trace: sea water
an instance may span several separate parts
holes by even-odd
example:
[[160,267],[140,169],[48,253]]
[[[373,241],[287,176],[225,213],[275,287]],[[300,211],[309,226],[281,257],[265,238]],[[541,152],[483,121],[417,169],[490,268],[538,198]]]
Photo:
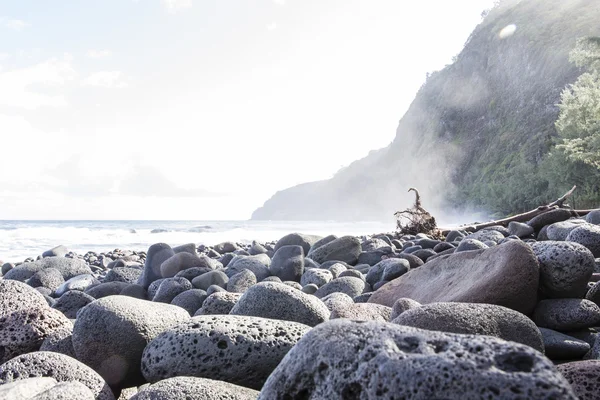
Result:
[[249,243],[253,240],[260,242],[275,241],[289,233],[295,232],[325,236],[332,234],[339,236],[346,235],[359,236],[394,231],[395,223],[369,222],[349,222],[265,221],[119,221],[97,220],[29,221],[6,220],[0,222],[0,260],[7,262],[19,262],[29,257],[35,257],[60,244],[79,254],[84,254],[88,251],[105,252],[116,249],[144,251],[154,243],[163,242],[173,246],[189,243],[213,245],[226,241]]

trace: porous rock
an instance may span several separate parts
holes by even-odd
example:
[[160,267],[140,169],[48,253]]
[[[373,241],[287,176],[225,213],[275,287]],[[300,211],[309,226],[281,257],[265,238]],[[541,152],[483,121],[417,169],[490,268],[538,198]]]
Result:
[[573,331],[581,329],[600,325],[600,307],[589,300],[569,298],[570,299],[548,299],[540,301],[534,310],[533,319],[538,326],[560,331]]
[[315,297],[304,293],[285,284],[273,282],[261,282],[249,288],[240,298],[230,312],[231,315],[243,315],[298,322],[310,326],[314,326],[329,319],[329,311],[322,301]]
[[527,315],[532,311],[536,304],[539,279],[539,264],[535,255],[528,245],[519,241],[511,241],[489,249],[457,253],[437,258],[407,273],[378,289],[370,298],[369,302],[392,306],[398,298],[410,298],[424,304],[438,302],[463,302],[497,304],[513,309]]
[[353,298],[363,293],[365,289],[365,281],[358,278],[345,276],[337,278],[320,287],[314,295],[319,298],[322,298],[332,293],[336,292],[340,292],[346,294],[352,298]]
[[345,318],[357,321],[379,321],[386,322],[390,321],[391,313],[391,308],[389,307],[377,304],[363,302],[363,303],[342,304],[336,307],[332,313],[331,311],[330,319]]
[[178,306],[184,309],[192,316],[202,305],[202,304],[207,297],[207,293],[203,290],[199,289],[191,289],[183,292],[177,295],[171,302],[172,305]]
[[585,225],[582,225],[571,231],[565,240],[578,243],[588,248],[592,253],[596,257],[600,257],[600,226],[586,223]]
[[541,333],[531,319],[516,311],[501,306],[489,304],[446,302],[433,303],[410,309],[402,313],[392,322],[402,325],[423,329],[453,333],[487,335],[527,345],[543,353],[544,349]]
[[43,342],[40,347],[39,351],[46,351],[60,353],[71,357],[76,358],[72,343],[72,338],[73,326],[65,326],[64,328],[58,329],[53,331],[46,336]]
[[305,325],[293,322],[235,315],[227,316],[199,316],[179,325],[169,328],[150,342],[144,351],[141,369],[144,376],[150,383],[177,376],[192,376],[220,380],[259,390],[269,375],[285,355],[310,328]]
[[193,316],[206,315],[229,314],[239,299],[243,295],[240,293],[232,293],[225,291],[211,293],[204,301],[202,307]]
[[329,282],[333,279],[333,275],[329,270],[317,268],[312,268],[314,269],[309,269],[304,272],[301,278],[300,283],[303,285],[315,284],[316,286],[320,287]]
[[89,388],[98,400],[114,400],[114,396],[110,388],[100,375],[90,368],[74,358],[59,353],[40,351],[18,356],[0,365],[0,384],[16,381],[31,377],[50,377],[59,382],[64,382],[77,381]]
[[124,296],[110,296],[95,301],[80,310],[73,331],[73,347],[78,359],[93,368],[113,387],[127,387],[142,383],[143,379],[139,370],[142,352],[146,345],[161,332],[172,326],[189,319],[189,314],[182,308],[166,304],[147,301]]
[[60,297],[52,307],[53,308],[62,312],[66,317],[71,319],[75,319],[78,311],[82,308],[96,299],[88,294],[80,291],[73,290],[65,293]]
[[578,361],[561,364],[557,366],[558,371],[562,374],[569,383],[580,400],[598,400],[600,396],[598,392],[598,382],[600,382],[600,360],[587,360],[583,361]]
[[344,319],[336,319],[319,325],[306,334],[283,359],[262,388],[259,399],[292,398],[355,399],[362,398],[393,399],[397,398],[416,399],[477,399],[481,398],[498,399],[547,398],[577,399],[569,384],[543,355],[527,346],[488,336],[454,334],[422,330],[383,322],[356,322]]
[[243,293],[249,288],[257,283],[257,277],[250,269],[245,269],[240,272],[230,277],[229,281],[227,283],[227,290],[230,292],[239,293]]
[[[153,302],[169,303],[178,295],[192,288],[191,282],[184,278],[178,277],[173,277],[171,278],[165,278],[161,283],[152,299]],[[189,254],[187,253],[178,253],[181,254]]]
[[130,400],[177,400],[181,399],[192,400],[255,400],[259,393],[258,391],[218,380],[203,378],[184,376],[171,377],[150,385],[137,393]]

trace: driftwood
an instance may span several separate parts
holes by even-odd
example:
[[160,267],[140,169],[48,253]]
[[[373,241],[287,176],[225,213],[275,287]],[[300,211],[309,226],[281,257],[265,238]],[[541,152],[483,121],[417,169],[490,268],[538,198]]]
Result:
[[[567,204],[564,203],[575,190],[577,186],[572,186],[574,187],[558,199],[553,202],[546,205],[542,205],[535,209],[527,212],[502,219],[481,223],[476,223],[463,225],[455,229],[471,232],[475,232],[488,227],[500,225],[507,226],[511,222],[526,222],[539,215],[552,210],[561,208],[568,209],[573,213],[573,216],[583,216],[588,214],[591,210],[574,210]],[[445,236],[453,229],[441,229],[441,233]]]
[[422,206],[419,191],[414,188],[410,188],[408,192],[413,191],[416,195],[414,206],[403,211],[399,211],[394,214],[397,220],[397,227],[399,235],[415,235],[419,233],[424,233],[436,237],[440,237],[441,235],[434,217],[426,210]]

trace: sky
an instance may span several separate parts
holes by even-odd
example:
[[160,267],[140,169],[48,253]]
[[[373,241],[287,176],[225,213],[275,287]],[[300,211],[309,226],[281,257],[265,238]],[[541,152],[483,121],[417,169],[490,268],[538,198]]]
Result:
[[397,124],[428,74],[452,62],[481,18],[482,11],[491,7],[493,0],[429,0],[411,1],[383,0],[94,0],[1,0],[0,11],[0,219],[144,219],[245,220],[275,192],[305,182],[328,179],[343,167],[392,142]]

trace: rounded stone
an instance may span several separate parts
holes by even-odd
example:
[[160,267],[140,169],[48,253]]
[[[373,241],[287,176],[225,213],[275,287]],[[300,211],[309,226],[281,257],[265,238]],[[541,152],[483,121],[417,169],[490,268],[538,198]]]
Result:
[[47,377],[38,377],[36,378],[28,378],[0,385],[0,399],[11,400],[25,400],[36,399],[36,395],[41,393],[57,385],[57,381],[53,378]]
[[172,305],[178,306],[184,309],[192,316],[202,305],[202,304],[207,297],[207,293],[203,290],[199,289],[191,289],[183,292],[177,295],[171,302]]
[[144,287],[146,289],[148,289],[151,283],[161,278],[162,278],[161,271],[161,264],[176,253],[172,249],[168,244],[162,243],[157,243],[150,246],[146,254],[146,258],[143,271],[137,283]]
[[43,392],[38,394],[29,400],[63,400],[67,399],[88,400],[95,400],[96,397],[92,391],[86,386],[84,384],[77,381],[71,381],[67,382],[61,382]]
[[315,297],[281,283],[271,282],[261,282],[249,288],[240,298],[230,312],[231,315],[242,315],[298,322],[310,326],[315,326],[329,319],[329,311],[322,301]]
[[580,400],[598,400],[598,382],[600,382],[600,360],[586,360],[584,361],[578,361],[561,364],[557,366],[558,371],[562,374],[569,383]]
[[259,393],[258,391],[218,380],[203,378],[184,376],[176,377],[165,379],[150,385],[131,397],[130,400],[174,400],[178,399],[195,400],[255,400]]
[[548,240],[557,241],[565,241],[571,231],[575,229],[585,223],[585,221],[580,219],[570,219],[568,220],[554,223],[550,225],[546,228],[546,235]]
[[400,298],[393,304],[391,313],[390,320],[393,320],[406,311],[415,308],[422,306],[420,303],[414,300],[407,298]]
[[341,277],[333,280],[319,288],[314,295],[319,298],[322,298],[332,293],[336,292],[340,292],[346,294],[352,298],[353,298],[363,293],[365,288],[365,282],[359,278],[351,277]]
[[0,317],[6,316],[20,310],[28,310],[43,309],[48,307],[47,303],[42,294],[37,291],[26,284],[19,281],[0,279]]
[[594,257],[590,251],[582,245],[570,242],[548,241],[531,243],[531,247],[537,257],[540,264],[540,289],[547,297],[556,298],[583,297],[587,289],[587,284],[594,270],[595,265],[595,261]]
[[311,250],[307,257],[311,258],[318,263],[322,263],[329,260],[335,260],[347,262],[348,264],[353,265],[358,261],[358,257],[361,252],[361,244],[358,238],[351,236],[344,236],[337,239],[335,239],[321,246]]
[[230,278],[227,284],[227,291],[235,293],[243,293],[249,288],[257,283],[257,279],[255,275],[250,269],[245,269],[240,272],[230,277]]
[[248,270],[253,273],[259,282],[271,275],[268,266],[270,264],[270,260],[268,256],[264,254],[253,256],[237,256],[229,263],[227,268],[224,271],[230,279],[234,275],[246,270]]
[[80,310],[74,326],[72,340],[74,349],[78,359],[94,369],[113,387],[120,388],[136,385],[143,382],[140,370],[140,361],[143,350],[149,342],[165,329],[189,319],[189,314],[180,307],[147,301],[124,296],[110,296],[95,301]]
[[[174,278],[165,278],[161,283],[152,299],[153,302],[171,303],[172,300],[178,295],[192,288],[191,282],[184,278],[178,277],[179,278],[172,277]],[[177,253],[180,254],[190,254],[188,253]]]
[[333,279],[333,275],[329,270],[317,268],[312,268],[314,269],[309,269],[304,272],[301,278],[300,283],[303,285],[314,284],[319,287],[320,287],[329,282]]
[[88,366],[73,358],[59,353],[40,351],[18,356],[0,365],[0,384],[17,381],[23,379],[33,377],[50,377],[59,382],[64,382],[77,381],[83,384],[92,391],[96,399],[101,400],[114,400],[115,398],[110,388],[100,375]]
[[187,252],[181,252],[173,255],[163,262],[160,267],[161,274],[163,278],[168,278],[174,276],[181,271],[191,268],[198,268],[215,269],[222,265],[221,264],[205,255],[198,256]]
[[235,315],[225,316],[199,316],[166,330],[149,343],[144,351],[141,369],[144,376],[150,383],[177,376],[192,376],[219,380],[255,389],[260,389],[268,377],[285,355],[310,328],[305,325],[293,322]]
[[68,280],[57,289],[55,291],[55,295],[59,297],[69,290],[75,290],[84,291],[91,287],[100,283],[93,275],[89,274],[82,274],[74,277]]
[[286,246],[281,246],[276,250],[271,262],[269,269],[271,274],[278,277],[283,281],[294,281],[299,282],[304,270],[304,251],[302,246],[296,245],[284,245]]
[[35,273],[27,282],[30,286],[34,287],[44,287],[54,291],[61,285],[65,282],[62,274],[59,270],[52,268],[41,270]]
[[331,312],[330,319],[344,318],[356,321],[378,321],[387,322],[390,320],[391,312],[391,308],[389,307],[377,304],[372,304],[363,302],[363,303],[344,304],[337,307]]
[[321,238],[317,236],[311,235],[307,235],[299,233],[291,233],[281,238],[276,244],[274,249],[276,253],[281,247],[290,245],[294,245],[299,246],[303,248],[303,254],[307,255],[313,245],[318,242]]
[[596,225],[600,225],[600,209],[596,209],[591,211],[586,215],[585,219],[588,223]]
[[488,247],[486,244],[480,241],[470,237],[466,238],[460,242],[455,251],[455,252],[459,252],[476,250],[487,249]]
[[600,325],[600,307],[591,301],[584,299],[547,299],[539,302],[534,311],[533,320],[538,326],[564,332],[569,331],[573,331]]
[[533,218],[526,223],[533,227],[536,232],[538,232],[545,226],[571,218],[571,210],[560,208],[545,212]]
[[56,330],[47,335],[39,349],[41,351],[47,351],[59,353],[75,358],[76,358],[72,343],[72,338],[73,326],[66,327]]
[[123,282],[131,284],[135,284],[139,279],[142,273],[142,270],[138,268],[126,267],[117,267],[110,270],[106,275],[103,281],[104,283],[116,281]]
[[543,353],[544,349],[541,333],[534,323],[526,316],[518,312],[505,307],[489,304],[473,303],[442,302],[428,304],[407,310],[402,313],[391,322],[416,328],[453,333],[495,336],[499,338],[524,344],[533,348]]
[[210,315],[229,314],[242,295],[241,293],[232,293],[224,291],[220,292],[216,292],[208,295],[208,296],[204,301],[202,306],[193,316],[206,315]]
[[377,321],[359,322],[343,319],[335,319],[319,325],[306,334],[287,354],[263,386],[259,399],[306,398],[340,400],[345,399],[408,398],[433,399],[499,399],[544,398],[577,399],[568,383],[556,370],[550,360],[537,351],[527,346],[488,336],[455,334],[429,331]]
[[545,328],[539,328],[544,342],[545,355],[552,360],[567,360],[580,359],[590,350],[591,346],[586,342],[553,330]]
[[565,240],[581,244],[589,249],[595,257],[600,257],[600,226],[585,223],[587,224],[578,227],[570,232]]
[[125,282],[115,281],[113,282],[108,282],[93,286],[86,289],[84,293],[96,299],[114,295],[119,295],[123,289],[129,286],[129,284]]
[[73,290],[65,293],[60,297],[52,307],[53,308],[63,313],[66,317],[71,319],[75,319],[78,311],[85,306],[90,303],[96,300],[95,298],[86,293],[79,291]]

